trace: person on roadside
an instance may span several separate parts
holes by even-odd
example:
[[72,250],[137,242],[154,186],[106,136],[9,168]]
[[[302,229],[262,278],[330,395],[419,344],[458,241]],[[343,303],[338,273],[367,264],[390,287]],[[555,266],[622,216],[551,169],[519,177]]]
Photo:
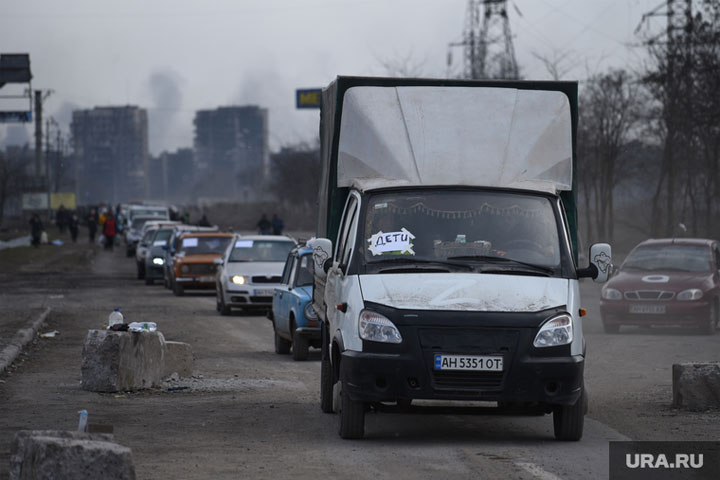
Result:
[[211,226],[211,224],[208,219],[206,214],[203,214],[199,222],[198,221],[198,226],[209,227]]
[[261,218],[256,225],[260,234],[263,235],[270,235],[272,232],[272,226],[271,222],[267,218],[267,214],[262,214]]
[[64,234],[65,228],[68,224],[67,211],[64,206],[65,205],[60,205],[56,213],[56,224],[59,230],[59,234]]
[[282,232],[284,228],[284,222],[275,214],[274,213],[271,222],[272,229],[273,235],[282,235]]
[[33,246],[37,247],[40,245],[42,233],[44,230],[44,228],[41,220],[37,213],[33,213],[29,222],[31,231],[31,242]]
[[76,212],[72,211],[70,215],[69,214],[68,226],[71,236],[73,243],[76,243],[78,234],[78,226],[79,220]]
[[103,233],[105,237],[105,250],[113,250],[114,246],[114,242],[116,233],[116,223],[115,218],[111,211],[107,211],[105,221],[103,225]]
[[89,241],[91,244],[95,242],[95,237],[97,230],[97,213],[94,208],[90,210],[87,219],[88,231],[89,237]]

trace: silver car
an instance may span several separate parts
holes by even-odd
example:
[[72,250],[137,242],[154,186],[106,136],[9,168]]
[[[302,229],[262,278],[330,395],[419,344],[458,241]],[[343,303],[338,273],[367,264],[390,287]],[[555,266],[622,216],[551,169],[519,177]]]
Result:
[[245,310],[257,310],[268,311],[272,306],[272,301],[275,288],[280,286],[282,272],[289,251],[296,246],[295,240],[286,236],[253,235],[249,236],[236,236],[222,258],[217,260],[218,266],[216,289],[217,309],[222,315],[229,315],[233,308]]

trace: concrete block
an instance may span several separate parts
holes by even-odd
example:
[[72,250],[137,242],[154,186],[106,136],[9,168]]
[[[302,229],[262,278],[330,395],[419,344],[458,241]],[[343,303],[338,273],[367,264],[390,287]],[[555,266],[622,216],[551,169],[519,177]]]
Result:
[[19,431],[15,436],[11,447],[10,468],[10,480],[26,480],[71,478],[77,480],[105,479],[134,480],[136,477],[130,448],[113,443],[113,435],[63,431]]
[[693,363],[673,364],[673,406],[684,409],[700,411],[720,408],[720,362],[712,363]]
[[160,332],[117,332],[105,330],[89,330],[83,349],[82,372],[82,389],[99,392],[133,391],[151,387],[160,383],[164,372],[165,340]]
[[165,365],[163,377],[167,377],[177,372],[181,377],[189,377],[193,374],[194,364],[192,349],[191,345],[183,342],[167,341],[165,343],[166,348],[165,357]]

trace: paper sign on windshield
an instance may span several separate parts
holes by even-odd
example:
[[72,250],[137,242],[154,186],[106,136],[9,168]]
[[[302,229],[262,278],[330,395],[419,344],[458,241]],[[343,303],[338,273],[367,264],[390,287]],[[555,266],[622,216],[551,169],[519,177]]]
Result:
[[416,237],[403,227],[400,231],[396,232],[390,232],[386,233],[381,231],[372,235],[368,241],[370,244],[368,249],[374,256],[381,255],[386,253],[415,255],[412,240]]
[[235,248],[252,248],[253,246],[253,240],[240,240],[235,242]]
[[198,245],[198,238],[184,238],[182,243],[182,247],[197,247]]
[[153,246],[162,246],[166,245],[166,240],[158,240],[153,242]]

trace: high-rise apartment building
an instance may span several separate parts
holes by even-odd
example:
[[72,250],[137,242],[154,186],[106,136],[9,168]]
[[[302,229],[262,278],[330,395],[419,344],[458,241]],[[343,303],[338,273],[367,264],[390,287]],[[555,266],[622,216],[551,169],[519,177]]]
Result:
[[246,192],[263,186],[268,174],[269,162],[268,131],[268,110],[257,106],[241,106],[239,107],[222,107],[212,110],[202,110],[197,112],[194,120],[195,130],[194,144],[196,165],[198,169],[199,187],[201,193],[219,196],[238,197],[237,193],[241,191]]
[[109,202],[113,204],[127,201],[144,200],[147,194],[146,172],[148,168],[149,155],[148,150],[148,119],[146,110],[133,106],[122,107],[96,107],[90,110],[77,110],[73,112],[71,130],[76,161],[77,183],[77,198],[79,204],[92,204],[100,202]]

